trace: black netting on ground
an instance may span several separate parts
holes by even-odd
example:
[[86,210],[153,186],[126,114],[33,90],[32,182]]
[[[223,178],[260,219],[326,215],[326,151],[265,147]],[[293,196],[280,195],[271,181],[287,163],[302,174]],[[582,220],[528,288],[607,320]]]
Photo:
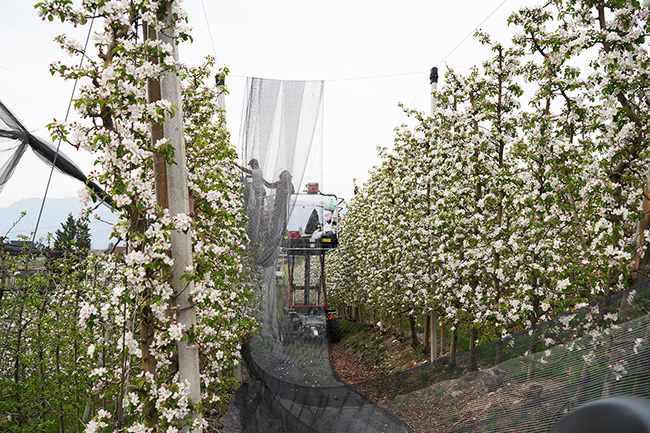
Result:
[[650,293],[647,284],[627,291],[544,324],[467,352],[393,376],[354,385],[356,390],[402,419],[419,432],[549,432],[559,419],[582,404],[607,397],[618,396],[650,397],[650,320],[648,316],[650,305]]

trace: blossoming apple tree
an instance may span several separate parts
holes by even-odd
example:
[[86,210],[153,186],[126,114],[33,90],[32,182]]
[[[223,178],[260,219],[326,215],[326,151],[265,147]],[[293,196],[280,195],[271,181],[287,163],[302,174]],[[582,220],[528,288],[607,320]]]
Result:
[[[229,376],[238,359],[238,344],[256,328],[248,306],[251,285],[246,276],[246,242],[238,181],[222,111],[216,106],[216,90],[205,84],[212,62],[192,70],[174,59],[173,46],[150,36],[150,30],[171,36],[176,43],[190,38],[186,25],[187,19],[178,1],[85,1],[77,8],[67,0],[41,1],[37,7],[44,20],[59,19],[77,26],[100,20],[102,29],[94,35],[94,49],[86,49],[63,35],[57,39],[65,50],[84,59],[83,65],[52,64],[52,72],[82,83],[74,104],[83,121],[69,124],[52,123],[53,135],[96,155],[98,169],[89,175],[114,199],[114,210],[118,216],[113,235],[127,246],[126,252],[116,258],[110,255],[101,265],[104,272],[93,288],[87,287],[80,310],[80,326],[91,330],[94,336],[85,359],[94,383],[95,416],[86,425],[86,432],[110,429],[125,431],[203,429],[201,417],[195,415],[206,405],[218,405],[232,385]],[[169,140],[152,132],[169,117],[184,114],[189,183],[193,207],[191,214],[172,215],[156,200],[155,160],[169,161],[174,152]],[[189,329],[178,322],[170,279],[174,263],[170,254],[172,230],[192,234],[194,265],[185,270],[185,281],[194,283],[190,297],[197,311],[197,325]],[[185,340],[200,347],[202,402],[188,399],[188,383],[178,378],[177,342]],[[183,77],[183,107],[173,106],[168,100],[152,98],[147,86],[156,83],[165,71]],[[87,203],[99,198],[86,195]]]
[[[521,30],[509,48],[478,32],[479,41],[492,48],[493,57],[463,76],[449,70],[443,88],[435,93],[436,109],[430,116],[410,111],[417,124],[412,130],[402,128],[391,151],[384,151],[382,163],[360,189],[342,225],[341,248],[333,265],[335,299],[342,299],[353,289],[351,301],[360,303],[379,292],[402,311],[437,311],[443,324],[468,327],[472,343],[482,331],[487,339],[541,322],[580,303],[595,300],[642,281],[647,273],[648,192],[647,185],[649,141],[647,123],[648,52],[648,2],[632,1],[613,2],[558,0],[539,7],[525,8],[513,14],[508,22]],[[414,268],[415,286],[431,286],[414,297],[408,284],[386,285],[385,281],[399,280],[407,267],[391,268],[391,248],[378,248],[365,240],[367,236],[380,238],[387,236],[400,246],[400,252]],[[397,216],[409,212],[406,225]],[[381,283],[371,278],[382,274]]]

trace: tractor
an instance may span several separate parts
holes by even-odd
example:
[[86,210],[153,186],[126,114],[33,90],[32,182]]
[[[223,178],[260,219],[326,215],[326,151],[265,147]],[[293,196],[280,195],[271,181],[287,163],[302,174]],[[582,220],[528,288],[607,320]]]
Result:
[[[288,284],[288,304],[284,308],[284,316],[280,321],[279,335],[283,343],[288,344],[295,338],[310,340],[327,338],[333,343],[341,340],[341,326],[335,310],[329,309],[327,305],[327,295],[325,281],[325,255],[339,245],[335,227],[338,217],[338,205],[342,202],[334,195],[321,193],[317,184],[309,183],[306,194],[298,194],[293,205],[294,210],[288,224],[288,231],[282,242],[282,259],[286,264]],[[327,223],[320,224],[320,211],[330,212],[331,220]],[[300,221],[304,222],[309,213],[305,228],[299,227],[294,230]]]

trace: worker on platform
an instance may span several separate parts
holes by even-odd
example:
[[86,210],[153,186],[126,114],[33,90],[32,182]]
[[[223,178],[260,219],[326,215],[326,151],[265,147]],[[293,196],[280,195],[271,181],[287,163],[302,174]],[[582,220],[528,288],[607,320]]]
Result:
[[244,167],[235,162],[235,165],[248,175],[248,183],[252,191],[251,198],[257,206],[261,206],[265,195],[267,194],[263,184],[263,173],[256,158],[252,158],[248,164],[250,168]]
[[264,185],[263,173],[256,158],[252,158],[247,165],[251,168],[244,167],[235,162],[235,165],[245,173],[247,174],[246,178],[246,187],[244,193],[244,197],[246,205],[246,211],[249,218],[249,227],[248,234],[252,242],[256,243],[261,241],[260,237],[260,233],[263,229],[262,219],[263,215],[264,200],[266,195],[266,191]]
[[276,190],[271,221],[271,235],[280,239],[286,229],[289,211],[288,209],[290,196],[296,192],[292,183],[292,176],[288,170],[283,170],[280,174],[278,180],[274,182],[268,182],[262,178],[262,181],[266,187]]

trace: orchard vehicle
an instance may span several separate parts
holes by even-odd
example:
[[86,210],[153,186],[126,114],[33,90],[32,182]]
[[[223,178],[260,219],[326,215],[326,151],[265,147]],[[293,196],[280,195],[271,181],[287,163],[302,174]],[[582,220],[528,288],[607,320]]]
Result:
[[[335,228],[337,223],[339,202],[336,196],[323,194],[319,191],[318,184],[307,184],[307,194],[296,194],[293,214],[288,224],[289,231],[282,241],[283,253],[287,268],[288,288],[288,304],[284,309],[284,317],[280,321],[280,339],[287,344],[295,338],[308,339],[328,338],[333,343],[341,340],[341,330],[340,323],[335,311],[328,308],[325,278],[325,254],[338,246],[338,240]],[[323,214],[323,223],[313,231],[314,221],[318,218],[320,224],[320,214]],[[296,226],[302,221],[305,225],[305,229],[301,226]]]

